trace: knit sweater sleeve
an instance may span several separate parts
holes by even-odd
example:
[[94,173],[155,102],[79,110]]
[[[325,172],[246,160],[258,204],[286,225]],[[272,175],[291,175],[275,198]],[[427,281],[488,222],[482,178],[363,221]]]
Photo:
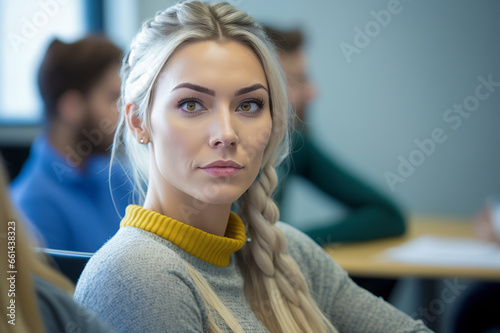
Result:
[[381,298],[378,298],[355,284],[348,275],[324,250],[305,234],[293,227],[284,223],[278,222],[277,226],[283,231],[287,239],[289,252],[299,266],[307,282],[311,295],[325,315],[341,332],[358,332],[387,333],[391,332],[404,333],[431,332],[421,321],[417,321],[398,310]]
[[173,252],[153,239],[143,235],[145,231],[125,227],[97,252],[88,263],[78,282],[74,297],[80,303],[95,313],[118,332],[203,332],[207,330],[208,322],[206,307],[193,281],[179,257]]

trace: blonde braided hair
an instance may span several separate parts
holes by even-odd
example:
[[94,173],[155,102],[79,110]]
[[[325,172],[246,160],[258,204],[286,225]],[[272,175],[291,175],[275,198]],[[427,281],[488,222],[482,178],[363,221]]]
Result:
[[[239,200],[239,212],[252,240],[238,252],[238,262],[245,281],[245,294],[255,314],[271,332],[338,332],[326,318],[310,295],[305,280],[296,263],[287,252],[286,238],[275,225],[279,217],[279,212],[271,196],[277,184],[276,166],[283,161],[288,152],[290,116],[285,81],[272,44],[261,27],[251,16],[227,3],[205,3],[198,1],[183,2],[157,13],[155,17],[145,22],[140,33],[136,36],[129,51],[125,54],[121,73],[122,81],[120,108],[121,115],[113,144],[112,159],[119,150],[127,155],[131,168],[131,177],[135,182],[140,201],[144,200],[148,182],[148,146],[138,144],[125,122],[125,106],[131,102],[137,105],[137,114],[150,132],[150,116],[154,87],[158,76],[168,60],[178,47],[189,42],[212,40],[231,40],[239,42],[251,48],[261,61],[268,82],[273,125],[272,132],[263,157],[260,176]],[[220,329],[213,321],[211,313],[217,312],[232,331],[244,331],[229,310],[225,307],[200,273],[185,263],[209,309],[209,331],[219,333]]]
[[305,280],[297,264],[287,252],[287,245],[285,237],[281,230],[274,225],[279,216],[279,211],[271,196],[277,184],[277,175],[274,167],[269,163],[262,170],[261,177],[247,190],[242,199],[241,214],[247,220],[247,228],[251,241],[238,254],[243,264],[239,265],[245,277],[245,294],[258,318],[273,332],[338,332],[323,314],[311,297]]

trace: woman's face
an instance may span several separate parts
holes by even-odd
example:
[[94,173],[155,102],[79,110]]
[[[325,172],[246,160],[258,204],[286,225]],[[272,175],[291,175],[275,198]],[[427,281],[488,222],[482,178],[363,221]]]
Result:
[[258,175],[264,152],[272,130],[272,121],[269,104],[269,90],[263,68],[258,58],[249,47],[234,41],[202,41],[184,45],[171,56],[159,77],[154,91],[151,115],[151,132],[149,136],[151,157],[151,182],[160,187],[164,194],[180,195],[184,194],[210,204],[229,204],[238,199],[250,186]]

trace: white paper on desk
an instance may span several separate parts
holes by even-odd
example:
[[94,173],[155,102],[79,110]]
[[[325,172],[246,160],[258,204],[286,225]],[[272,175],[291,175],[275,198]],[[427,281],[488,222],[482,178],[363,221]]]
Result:
[[400,246],[388,249],[384,254],[384,259],[388,260],[401,262],[409,264],[424,265],[484,268],[489,268],[500,269],[500,248],[498,245],[487,243],[474,239],[462,238],[440,237],[428,235],[424,235]]

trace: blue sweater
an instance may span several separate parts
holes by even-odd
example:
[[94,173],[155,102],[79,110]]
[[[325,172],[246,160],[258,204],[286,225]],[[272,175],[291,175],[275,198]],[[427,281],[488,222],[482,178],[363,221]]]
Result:
[[[244,281],[239,269],[235,253],[231,254],[229,264],[224,267],[213,265],[192,255],[168,240],[154,233],[130,226],[122,226],[118,233],[99,250],[88,263],[78,282],[74,297],[79,302],[90,309],[119,332],[205,332],[208,327],[207,309],[200,293],[182,261],[186,261],[198,270],[207,280],[221,300],[247,332],[269,332],[254,314],[244,294]],[[284,232],[288,243],[289,253],[298,264],[307,282],[311,294],[328,319],[342,332],[430,332],[420,321],[415,321],[379,298],[358,287],[324,250],[307,236],[291,226],[278,222],[277,226]],[[213,319],[224,332],[230,332],[217,314]]]
[[[35,234],[42,235],[42,246],[57,249],[88,252],[95,252],[118,230],[120,218],[114,206],[110,193],[108,172],[110,159],[104,155],[93,156],[88,159],[83,170],[68,162],[67,158],[74,159],[73,155],[64,156],[49,143],[45,135],[37,138],[32,145],[29,158],[24,165],[19,176],[11,183],[11,191],[13,202],[26,217],[31,224]],[[125,212],[125,208],[129,202],[131,188],[122,169],[118,167],[113,170],[112,183],[113,193],[118,211],[122,216]]]

